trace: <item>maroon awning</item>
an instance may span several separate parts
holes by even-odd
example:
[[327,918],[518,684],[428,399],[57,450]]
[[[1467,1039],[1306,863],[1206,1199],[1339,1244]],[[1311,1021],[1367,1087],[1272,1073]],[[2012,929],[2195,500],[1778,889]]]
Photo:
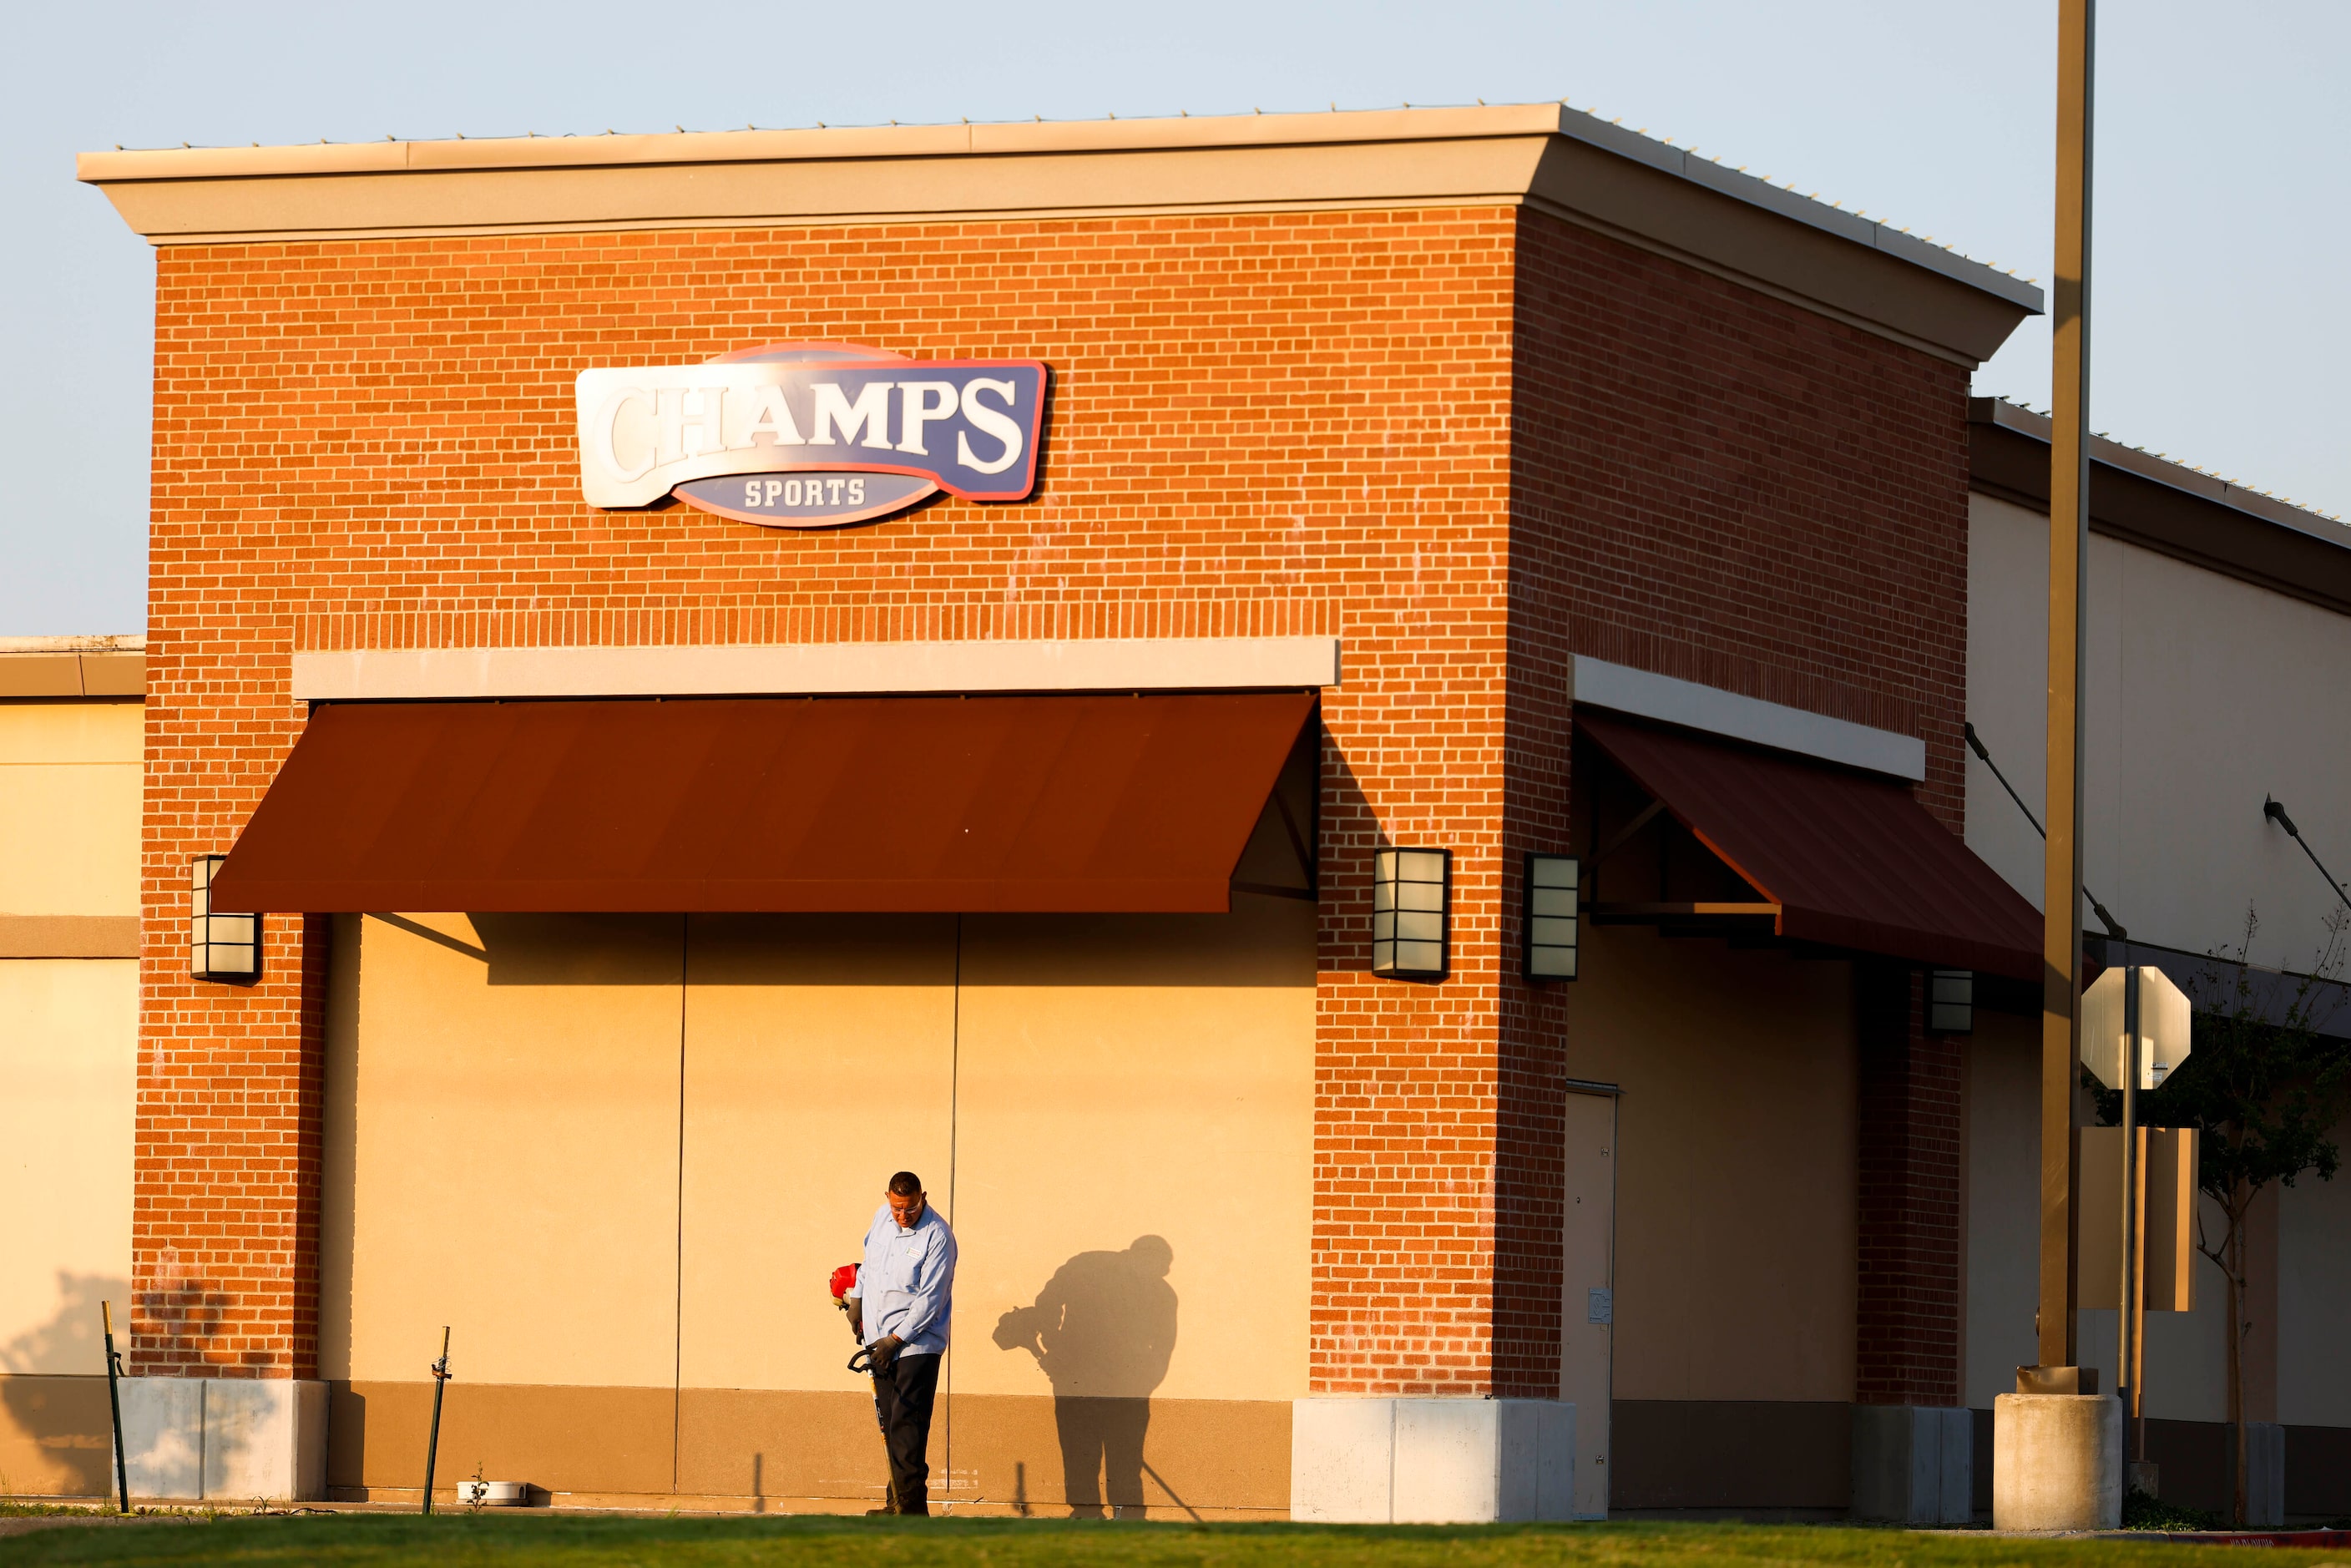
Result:
[[1229,908],[1228,879],[1316,698],[1309,693],[1236,695],[535,701],[329,705],[317,711],[212,884],[214,908],[239,912],[1218,912]]
[[1791,939],[2036,982],[2042,977],[2041,915],[1895,780],[1578,708],[1574,725],[1688,831],[1778,908],[1776,931]]

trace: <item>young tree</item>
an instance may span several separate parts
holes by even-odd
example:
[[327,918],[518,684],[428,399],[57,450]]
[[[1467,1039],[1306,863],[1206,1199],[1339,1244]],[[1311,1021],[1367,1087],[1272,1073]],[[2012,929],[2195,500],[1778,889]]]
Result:
[[[2199,1186],[2221,1215],[2220,1235],[2208,1236],[2199,1208],[2195,1245],[2223,1274],[2230,1333],[2227,1344],[2227,1411],[2236,1445],[2232,1519],[2241,1527],[2247,1512],[2247,1458],[2243,1375],[2244,1343],[2252,1326],[2247,1301],[2248,1231],[2252,1207],[2260,1193],[2273,1183],[2290,1187],[2305,1172],[2331,1181],[2343,1157],[2331,1134],[2351,1109],[2351,1044],[2318,1033],[2342,1001],[2341,976],[2351,935],[2351,912],[2338,909],[2325,923],[2325,936],[2308,974],[2260,977],[2248,964],[2259,918],[2249,905],[2242,940],[2234,953],[2217,948],[2189,987],[2196,1003],[2191,1053],[2184,1066],[2141,1101],[2141,1118],[2148,1125],[2195,1127],[2199,1132]],[[2119,1095],[2101,1095],[2101,1119],[2119,1119]]]

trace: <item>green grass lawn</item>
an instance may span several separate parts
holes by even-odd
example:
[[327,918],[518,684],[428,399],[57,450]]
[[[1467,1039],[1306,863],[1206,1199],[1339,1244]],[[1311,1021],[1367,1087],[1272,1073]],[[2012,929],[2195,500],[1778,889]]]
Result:
[[[231,1517],[65,1526],[0,1540],[0,1563],[109,1563],[564,1564],[568,1568],[611,1564],[948,1564],[1013,1568],[1060,1564],[1230,1565],[1310,1563],[1489,1568],[1567,1564],[1608,1568],[1731,1568],[1802,1563],[1970,1568],[2023,1563],[2055,1568],[2247,1568],[2242,1550],[2116,1541],[2019,1541],[1970,1532],[1913,1532],[1843,1527],[1657,1524],[1391,1528],[812,1518],[766,1520],[459,1515],[426,1519],[385,1515]],[[2273,1550],[2260,1553],[2260,1568],[2299,1568],[2351,1554]]]

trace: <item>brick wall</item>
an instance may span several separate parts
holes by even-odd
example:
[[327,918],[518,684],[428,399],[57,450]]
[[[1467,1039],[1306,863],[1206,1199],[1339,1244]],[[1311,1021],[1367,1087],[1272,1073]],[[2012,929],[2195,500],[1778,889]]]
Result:
[[1557,605],[1567,653],[1592,655],[1924,738],[1928,775],[1917,798],[1955,832],[1962,827],[1968,499],[1965,369],[1529,212],[1520,241],[1519,460],[1514,495],[1516,603]]
[[1959,1038],[1925,1030],[1926,975],[1890,962],[1855,965],[1859,1068],[1859,1239],[1855,1400],[1864,1404],[1954,1406],[1961,1403],[1960,1323],[1961,1063]]
[[[1505,766],[1511,848],[1524,852],[1572,849],[1567,821],[1572,716],[1560,697],[1572,655],[1590,655],[1925,738],[1928,774],[1917,797],[1956,833],[1962,826],[1967,538],[1966,371],[1530,210],[1520,218],[1517,253],[1511,584],[1512,664]],[[1557,1387],[1562,1013],[1557,998],[1514,982],[1504,988],[1498,1052],[1514,1092],[1501,1128],[1503,1193],[1498,1273],[1510,1286],[1497,1322],[1498,1359],[1510,1390],[1536,1393]],[[1864,1209],[1900,1212],[1908,1190],[1864,1173]],[[1956,1332],[1956,1297],[1935,1332]]]
[[[272,921],[266,977],[250,989],[191,982],[181,936],[188,856],[228,847],[304,723],[286,685],[293,650],[347,646],[1325,633],[1346,637],[1348,681],[1324,706],[1329,733],[1316,1377],[1333,1383],[1484,1385],[1491,1247],[1494,997],[1510,229],[1508,213],[1488,210],[166,248],[159,254],[145,970],[136,1221],[140,1369],[304,1375],[316,1364],[307,1282],[315,1270],[317,1039],[288,921]],[[587,365],[688,360],[789,339],[862,341],[916,356],[1041,356],[1057,376],[1039,497],[1017,507],[944,501],[910,517],[835,532],[763,530],[684,508],[602,515],[580,503],[569,429],[572,376]],[[1437,988],[1367,981],[1366,853],[1379,835],[1450,842],[1462,855],[1459,976]]]
[[[1517,854],[1568,847],[1564,655],[1585,652],[1928,736],[1930,804],[1956,825],[1964,634],[1965,375],[1953,368],[1550,219],[1489,208],[165,248],[159,255],[143,986],[135,1226],[138,1370],[308,1375],[314,1371],[321,945],[291,918],[271,921],[263,980],[246,988],[189,980],[182,934],[188,856],[228,847],[305,722],[287,686],[293,651],[348,647],[1320,633],[1345,639],[1345,685],[1326,694],[1311,1385],[1322,1391],[1546,1392],[1556,1385],[1560,1008],[1516,979]],[[792,339],[861,341],[915,356],[1042,357],[1056,374],[1039,497],[1014,507],[942,501],[912,516],[828,533],[758,529],[684,507],[604,515],[580,503],[569,427],[572,376],[587,365],[684,361]],[[1369,850],[1383,841],[1455,850],[1455,974],[1437,987],[1367,977]]]

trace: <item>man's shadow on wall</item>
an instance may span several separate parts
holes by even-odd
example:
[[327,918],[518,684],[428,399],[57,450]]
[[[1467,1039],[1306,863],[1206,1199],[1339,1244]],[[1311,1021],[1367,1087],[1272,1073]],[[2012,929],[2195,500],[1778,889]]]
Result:
[[1150,1396],[1165,1377],[1176,1334],[1177,1298],[1165,1278],[1172,1264],[1172,1249],[1163,1238],[1145,1235],[1122,1251],[1091,1251],[1074,1256],[1058,1270],[1030,1305],[1004,1313],[992,1337],[1001,1350],[1026,1349],[1035,1357],[1053,1387],[1057,1431],[1062,1457],[1065,1497],[1074,1518],[1097,1518],[1141,1508]]

